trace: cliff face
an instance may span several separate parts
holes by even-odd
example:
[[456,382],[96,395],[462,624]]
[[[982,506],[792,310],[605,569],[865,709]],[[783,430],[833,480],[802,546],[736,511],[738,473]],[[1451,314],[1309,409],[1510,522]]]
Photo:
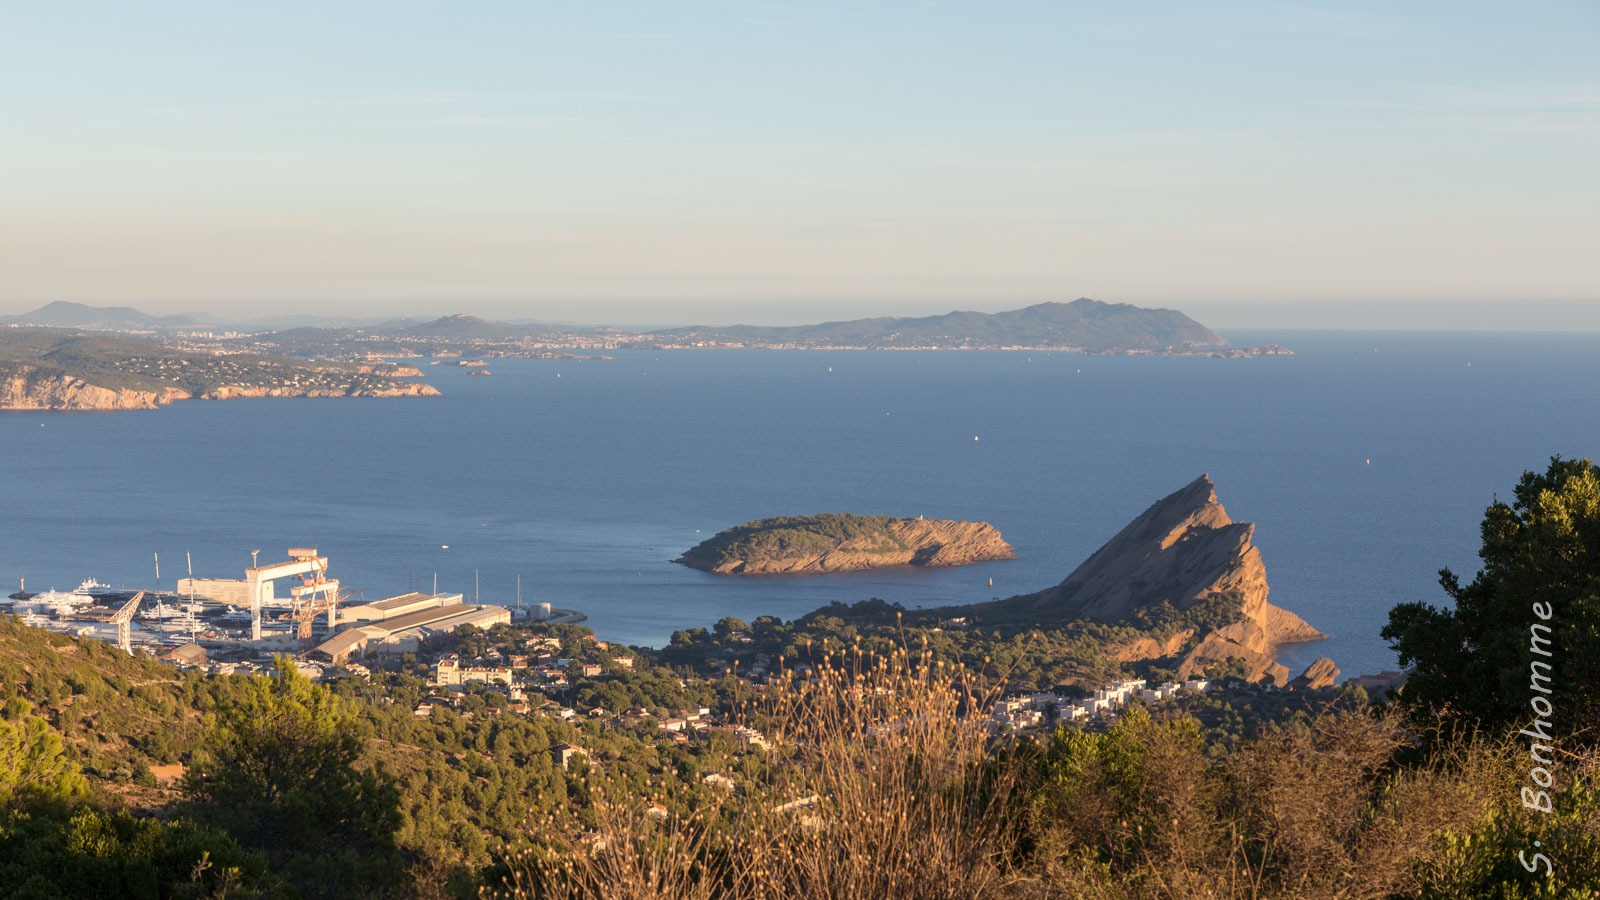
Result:
[[1000,532],[988,523],[945,520],[891,519],[876,529],[841,539],[821,542],[824,546],[798,546],[762,556],[729,554],[723,545],[726,532],[696,546],[675,562],[719,574],[785,574],[839,572],[901,565],[950,566],[1015,558],[1014,549],[1002,539]]
[[[1220,594],[1239,598],[1238,621],[1205,632],[1186,650],[1149,640],[1116,649],[1117,659],[1131,659],[1177,656],[1180,677],[1201,672],[1210,664],[1240,656],[1249,665],[1251,679],[1286,684],[1289,672],[1274,659],[1279,644],[1327,637],[1293,613],[1270,604],[1265,569],[1258,549],[1252,545],[1253,523],[1234,523],[1218,501],[1210,477],[1203,476],[1150,507],[1080,565],[1059,585],[1038,593],[1001,602],[1010,610],[1057,618],[1122,619],[1140,607],[1169,601],[1180,612]],[[1186,644],[1194,633],[1180,634]]]
[[[189,392],[175,387],[152,390],[115,389],[98,386],[69,373],[23,364],[0,365],[0,410],[146,410],[193,397]],[[246,397],[371,397],[438,396],[440,392],[429,384],[418,382],[397,382],[387,387],[360,387],[348,390],[222,386],[200,395],[200,399],[228,399]]]
[[1340,671],[1334,663],[1327,657],[1321,657],[1309,665],[1303,673],[1292,680],[1289,685],[1292,689],[1315,690],[1331,687],[1336,684]]
[[187,399],[190,395],[173,387],[159,391],[117,390],[94,385],[69,374],[44,370],[28,365],[0,366],[0,409],[19,410],[117,410],[152,409],[179,399]]

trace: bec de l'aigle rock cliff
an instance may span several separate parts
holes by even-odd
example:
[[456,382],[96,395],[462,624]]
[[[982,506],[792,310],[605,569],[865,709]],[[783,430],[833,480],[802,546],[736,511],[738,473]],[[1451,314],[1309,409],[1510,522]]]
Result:
[[1003,540],[999,531],[985,522],[821,514],[814,516],[763,519],[723,531],[691,549],[674,562],[713,573],[745,575],[827,573],[906,565],[939,567],[1015,558],[1014,548]]
[[[1219,502],[1209,476],[1205,475],[1152,505],[1080,565],[1057,586],[1035,593],[968,608],[976,612],[988,610],[1013,618],[1048,620],[1080,619],[1121,620],[1140,607],[1167,602],[1181,612],[1219,594],[1238,598],[1237,620],[1199,635],[1189,627],[1160,642],[1146,637],[1108,650],[1120,662],[1154,658],[1174,658],[1179,677],[1203,674],[1207,666],[1235,657],[1242,658],[1250,669],[1249,679],[1283,685],[1289,683],[1288,670],[1274,659],[1279,644],[1325,639],[1326,635],[1293,613],[1269,603],[1265,568],[1259,550],[1251,544],[1254,524],[1233,522]],[[1333,673],[1308,671],[1308,679],[1327,684],[1339,671],[1326,660],[1317,661]]]

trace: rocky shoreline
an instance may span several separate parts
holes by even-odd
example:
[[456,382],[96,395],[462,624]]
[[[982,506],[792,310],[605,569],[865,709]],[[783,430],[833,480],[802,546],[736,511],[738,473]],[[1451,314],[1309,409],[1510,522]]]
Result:
[[329,388],[269,387],[246,385],[224,385],[197,395],[176,387],[165,387],[158,390],[115,389],[96,385],[71,373],[24,364],[0,369],[0,410],[109,411],[156,409],[179,400],[196,399],[214,400],[259,397],[380,397],[439,396],[441,392],[427,383],[394,381],[379,385],[353,384],[343,390]]

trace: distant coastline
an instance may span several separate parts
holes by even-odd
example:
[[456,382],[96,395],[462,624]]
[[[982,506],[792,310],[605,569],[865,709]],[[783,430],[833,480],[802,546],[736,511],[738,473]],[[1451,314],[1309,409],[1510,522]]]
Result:
[[794,326],[698,326],[629,332],[613,328],[501,323],[457,314],[429,321],[395,320],[359,327],[303,327],[244,334],[180,317],[153,317],[125,307],[105,309],[58,302],[19,316],[0,317],[0,410],[150,410],[182,399],[228,399],[244,397],[410,397],[439,395],[416,367],[389,361],[426,358],[482,368],[484,359],[610,360],[607,350],[751,349],[845,351],[886,350],[926,351],[976,350],[1104,355],[1240,358],[1293,355],[1293,351],[1276,344],[1241,348],[1177,310],[1144,308],[1083,298],[1067,303],[1045,303],[997,313],[958,311],[936,316],[872,318]]
[[1226,338],[1179,311],[1082,298],[1069,302],[1050,302],[994,313],[959,311],[920,317],[877,317],[788,326],[695,326],[636,329],[529,322],[497,322],[459,313],[431,320],[397,319],[360,325],[291,327],[244,332],[179,317],[154,317],[126,308],[97,308],[58,302],[22,315],[0,317],[0,328],[70,328],[82,332],[111,332],[189,352],[262,355],[307,359],[369,360],[432,357],[587,359],[592,351],[691,349],[917,350],[1001,350],[1142,355],[1249,356],[1290,355],[1280,346],[1232,347]]

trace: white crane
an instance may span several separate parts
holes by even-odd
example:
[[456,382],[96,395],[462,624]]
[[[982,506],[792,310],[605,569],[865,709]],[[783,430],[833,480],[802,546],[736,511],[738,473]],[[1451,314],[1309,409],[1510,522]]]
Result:
[[117,646],[132,656],[131,639],[131,621],[140,603],[146,594],[141,590],[122,606],[112,617],[109,622],[117,627]]

